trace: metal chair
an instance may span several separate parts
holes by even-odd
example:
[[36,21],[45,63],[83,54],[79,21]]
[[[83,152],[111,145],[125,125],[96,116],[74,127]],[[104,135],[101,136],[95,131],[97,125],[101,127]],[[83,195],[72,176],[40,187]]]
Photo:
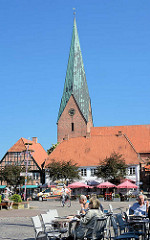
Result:
[[93,230],[91,239],[94,240],[100,239],[104,239],[105,237],[105,230],[107,221],[107,217],[102,217],[104,218],[95,218],[95,221]]
[[138,235],[134,232],[126,232],[119,235],[118,230],[118,226],[114,216],[113,217],[113,213],[110,217],[111,218],[111,222],[113,229],[114,236],[111,235],[111,239],[112,238],[115,240],[126,239],[130,240],[128,239],[133,239],[137,240],[139,239],[139,235]]
[[55,238],[53,239],[57,238],[60,238],[61,236],[60,230],[56,227],[54,225],[50,219],[49,218],[49,214],[41,214],[42,223],[43,223],[44,232],[47,233],[48,238]]
[[122,214],[120,213],[119,213],[115,215],[116,219],[117,222],[119,227],[120,233],[121,235],[122,231],[125,232],[129,231],[129,225],[123,218]]
[[43,228],[42,225],[42,224],[38,215],[36,216],[35,216],[31,218],[34,228],[35,234],[35,239],[37,240],[41,240],[39,239],[43,240],[47,240],[48,238],[47,237],[47,233],[45,233]]
[[53,220],[57,217],[58,217],[58,213],[57,209],[49,209],[47,213],[48,214],[49,214],[50,219]]

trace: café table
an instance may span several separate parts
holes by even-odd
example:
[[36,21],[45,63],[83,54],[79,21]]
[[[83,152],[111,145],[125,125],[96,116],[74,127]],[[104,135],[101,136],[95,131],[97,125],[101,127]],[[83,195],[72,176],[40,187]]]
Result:
[[68,215],[70,216],[59,217],[55,217],[55,220],[54,218],[53,223],[59,225],[60,231],[63,231],[63,229],[67,229],[67,235],[68,237],[71,233],[71,229],[74,222],[75,223],[80,222],[79,216],[77,215],[73,216],[75,215]]

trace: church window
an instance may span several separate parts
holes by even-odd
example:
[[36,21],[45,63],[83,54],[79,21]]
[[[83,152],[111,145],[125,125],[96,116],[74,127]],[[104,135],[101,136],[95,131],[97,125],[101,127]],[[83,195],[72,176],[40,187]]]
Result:
[[71,123],[71,130],[74,131],[74,123]]

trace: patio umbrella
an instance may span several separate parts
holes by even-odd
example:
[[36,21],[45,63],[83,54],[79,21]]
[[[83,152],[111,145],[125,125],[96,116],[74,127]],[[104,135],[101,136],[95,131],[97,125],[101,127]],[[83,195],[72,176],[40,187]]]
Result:
[[101,183],[98,185],[97,184],[97,188],[105,188],[106,190],[105,195],[106,193],[106,198],[108,201],[109,197],[112,197],[107,195],[109,195],[108,190],[110,188],[116,188],[117,186],[108,181]]
[[127,178],[124,179],[123,180],[122,178],[121,183],[126,181],[130,181],[131,183],[135,183],[135,181]]
[[88,185],[81,182],[75,182],[73,183],[68,185],[69,188],[88,188],[89,186]]
[[127,188],[128,189],[133,188],[137,189],[138,187],[138,186],[134,184],[127,180],[126,181],[118,185],[117,188]]
[[99,188],[113,188],[118,187],[116,185],[111,183],[108,181],[101,183],[95,187]]

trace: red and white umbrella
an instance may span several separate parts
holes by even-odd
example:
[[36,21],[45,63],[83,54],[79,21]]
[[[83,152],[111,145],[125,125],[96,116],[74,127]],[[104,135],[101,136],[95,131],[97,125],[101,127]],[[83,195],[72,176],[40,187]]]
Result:
[[69,188],[88,188],[89,186],[88,185],[81,182],[75,182],[73,183],[68,185]]
[[124,182],[118,185],[117,188],[127,188],[128,189],[133,188],[137,189],[139,187],[135,184],[134,184],[127,180],[127,181]]
[[99,188],[113,188],[118,187],[116,185],[111,183],[108,181],[101,183],[95,187]]

